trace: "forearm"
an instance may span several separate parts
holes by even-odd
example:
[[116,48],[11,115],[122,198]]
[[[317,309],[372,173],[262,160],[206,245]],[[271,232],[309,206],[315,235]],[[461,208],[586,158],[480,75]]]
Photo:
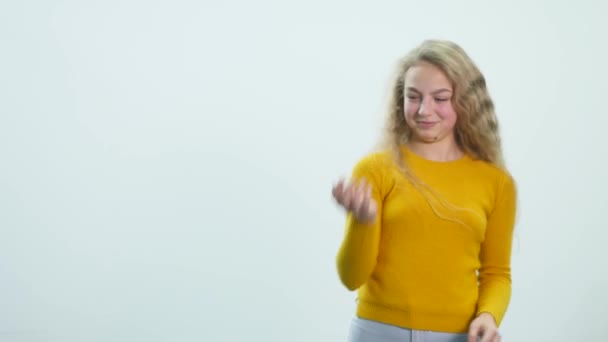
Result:
[[510,273],[508,269],[499,270],[498,268],[493,270],[482,270],[480,275],[479,295],[477,313],[478,315],[484,312],[491,314],[494,318],[498,326],[501,323],[507,310],[511,297],[512,290]]
[[380,226],[377,221],[366,224],[357,221],[352,214],[348,214],[345,230],[345,235],[337,255],[336,261],[338,274],[343,284],[350,290],[355,290],[365,283],[373,271],[376,264],[380,235]]
[[478,313],[487,312],[492,313],[498,326],[505,315],[511,298],[511,251],[516,210],[516,189],[513,179],[507,176],[503,180],[497,198],[495,207],[488,220],[485,239],[481,246],[480,256],[481,260],[481,267],[479,275],[479,286]]

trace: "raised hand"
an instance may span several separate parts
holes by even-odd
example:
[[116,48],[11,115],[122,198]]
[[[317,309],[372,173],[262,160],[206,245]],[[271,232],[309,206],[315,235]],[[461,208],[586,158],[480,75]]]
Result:
[[357,220],[364,223],[369,223],[375,220],[378,210],[377,203],[372,197],[372,189],[371,185],[367,183],[365,179],[362,179],[358,182],[352,182],[348,184],[345,184],[344,180],[340,180],[333,188],[332,191],[334,199],[347,211],[353,213]]

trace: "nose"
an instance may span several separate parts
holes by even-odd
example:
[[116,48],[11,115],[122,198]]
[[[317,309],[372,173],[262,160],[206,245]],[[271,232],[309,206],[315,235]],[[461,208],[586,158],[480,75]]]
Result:
[[428,100],[423,99],[422,101],[421,99],[420,105],[418,109],[417,114],[420,116],[429,116],[431,112],[430,107],[431,109],[431,105]]

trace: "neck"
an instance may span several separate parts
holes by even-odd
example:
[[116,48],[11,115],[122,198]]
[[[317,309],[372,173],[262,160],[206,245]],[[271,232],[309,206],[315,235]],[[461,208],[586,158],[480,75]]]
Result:
[[442,140],[428,143],[414,140],[407,143],[407,147],[413,152],[422,157],[429,160],[443,162],[456,160],[462,157],[463,153],[456,143],[453,139],[444,139]]

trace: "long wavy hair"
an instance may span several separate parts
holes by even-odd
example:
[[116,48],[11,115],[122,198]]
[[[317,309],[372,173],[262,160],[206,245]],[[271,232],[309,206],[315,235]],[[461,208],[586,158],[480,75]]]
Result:
[[453,42],[444,40],[426,40],[403,57],[398,64],[393,83],[389,105],[388,115],[380,144],[382,148],[392,152],[395,160],[401,168],[406,169],[400,147],[412,138],[412,131],[405,121],[404,88],[405,75],[409,69],[419,61],[425,61],[434,65],[443,71],[452,84],[453,90],[452,104],[457,114],[454,130],[456,142],[460,149],[474,158],[491,163],[505,170],[498,121],[495,113],[493,101],[486,86],[485,78],[473,61],[461,47]]

